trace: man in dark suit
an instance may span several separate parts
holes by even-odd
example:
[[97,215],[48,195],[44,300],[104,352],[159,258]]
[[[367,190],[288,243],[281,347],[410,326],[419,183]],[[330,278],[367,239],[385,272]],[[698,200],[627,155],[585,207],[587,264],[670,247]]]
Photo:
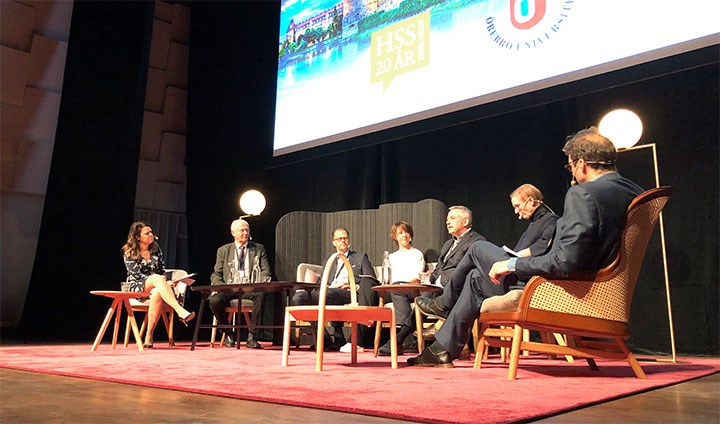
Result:
[[[472,229],[472,213],[470,209],[464,206],[451,206],[448,211],[446,219],[446,226],[451,238],[445,242],[441,249],[437,265],[430,277],[431,283],[442,286],[444,291],[450,282],[457,266],[470,246],[477,241],[486,239]],[[416,326],[411,307],[412,298],[407,294],[401,293],[392,293],[392,300],[395,310],[397,324],[400,328],[398,335],[398,340],[403,340],[415,330]],[[399,351],[417,352],[417,347],[413,339],[413,343],[406,343],[400,347]],[[390,351],[389,341],[380,348],[379,355],[389,355]],[[443,290],[430,295],[423,295],[423,299],[431,301],[436,296],[442,295]],[[427,335],[431,337],[435,327],[431,327]]]
[[[453,367],[452,359],[457,358],[467,340],[469,327],[478,316],[483,300],[494,295],[502,294],[502,280],[507,274],[529,275],[542,274],[558,277],[582,271],[593,271],[608,265],[615,257],[619,239],[625,223],[627,209],[632,200],[643,191],[637,184],[620,176],[615,169],[616,151],[613,144],[593,127],[570,136],[562,151],[568,156],[567,169],[571,172],[574,184],[566,194],[563,216],[557,221],[555,238],[549,251],[543,255],[507,259],[480,266],[480,278],[474,279],[464,286],[459,297],[454,305],[446,305],[450,310],[445,323],[436,335],[436,341],[418,356],[407,360],[410,366]],[[478,245],[473,254],[480,258],[486,257],[482,243]]]
[[430,279],[431,283],[438,284],[438,283],[444,287],[449,283],[456,268],[470,246],[477,241],[486,240],[482,235],[472,230],[472,213],[470,209],[464,206],[450,206],[446,220],[446,226],[451,237],[442,247],[436,268],[432,273]]
[[[346,256],[352,267],[352,272],[358,288],[358,304],[362,306],[377,306],[378,300],[376,293],[371,287],[380,283],[374,279],[375,273],[367,254],[350,250],[350,244],[349,231],[345,228],[341,227],[334,230],[332,236],[332,242],[338,254]],[[351,302],[349,287],[348,270],[343,266],[339,266],[342,260],[338,258],[336,262],[332,264],[329,273],[330,277],[328,282],[329,286],[326,296],[326,305],[344,305]],[[319,303],[319,289],[314,289],[309,293],[303,290],[296,292],[293,298],[293,305],[310,305]],[[335,337],[333,341],[327,333],[328,343],[325,343],[329,350],[338,350],[347,344],[342,331],[342,322],[332,323],[335,328]],[[360,325],[360,341],[365,341],[366,346],[369,338],[369,332],[366,326]],[[364,275],[374,277],[372,278],[360,277]]]
[[[211,285],[242,283],[245,276],[249,282],[254,267],[259,269],[259,281],[271,276],[270,267],[264,245],[250,241],[250,226],[244,219],[239,219],[232,222],[230,231],[235,241],[220,247],[217,251],[216,261],[214,271],[211,275]],[[253,301],[253,307],[250,326],[248,330],[247,347],[259,349],[261,345],[257,341],[254,327],[261,324],[264,293],[247,293],[242,296]],[[229,306],[232,299],[237,299],[236,293],[218,292],[209,297],[209,305],[218,322],[218,325],[229,325],[228,318],[224,308]],[[231,328],[221,329],[225,334],[225,347],[232,347],[236,345],[235,335]]]
[[[556,223],[559,217],[547,206],[543,202],[542,192],[536,187],[530,184],[523,184],[513,191],[510,196],[511,203],[519,219],[529,220],[530,224],[515,245],[516,256],[521,257],[541,255],[548,251],[555,233]],[[420,311],[427,315],[441,318],[445,318],[449,310],[455,304],[465,285],[472,279],[484,278],[480,274],[479,269],[489,269],[494,262],[504,260],[512,256],[502,248],[485,241],[472,245],[458,265],[448,285],[441,296],[431,299],[421,297],[417,298],[415,302]],[[522,287],[532,275],[514,275],[505,279],[503,286],[488,287],[502,295],[510,287]]]

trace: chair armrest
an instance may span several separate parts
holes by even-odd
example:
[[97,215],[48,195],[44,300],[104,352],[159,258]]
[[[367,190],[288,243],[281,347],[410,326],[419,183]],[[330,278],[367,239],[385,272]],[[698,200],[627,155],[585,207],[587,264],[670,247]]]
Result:
[[[306,263],[301,263],[297,265],[296,276],[296,281],[301,282],[309,282],[314,283],[318,281],[321,273],[323,269],[321,265]],[[306,278],[308,271],[312,272],[318,277],[313,281],[309,281]]]

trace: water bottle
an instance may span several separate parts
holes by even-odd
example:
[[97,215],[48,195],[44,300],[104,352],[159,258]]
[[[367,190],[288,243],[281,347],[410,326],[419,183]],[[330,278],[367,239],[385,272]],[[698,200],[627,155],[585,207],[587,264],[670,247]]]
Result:
[[382,267],[381,284],[385,285],[386,284],[392,284],[392,269],[391,264],[389,258],[389,251],[384,251],[382,263]]
[[261,271],[259,263],[259,257],[256,256],[254,259],[251,275],[250,282],[254,284],[255,283],[259,283],[260,281],[260,277]]

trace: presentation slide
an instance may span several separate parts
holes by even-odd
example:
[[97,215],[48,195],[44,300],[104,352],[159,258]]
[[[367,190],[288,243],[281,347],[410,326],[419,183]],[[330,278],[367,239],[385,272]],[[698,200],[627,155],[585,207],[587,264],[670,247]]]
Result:
[[274,142],[274,156],[353,137],[576,80],[718,43],[720,30],[720,1],[714,0],[655,1],[646,0],[283,0],[281,6]]

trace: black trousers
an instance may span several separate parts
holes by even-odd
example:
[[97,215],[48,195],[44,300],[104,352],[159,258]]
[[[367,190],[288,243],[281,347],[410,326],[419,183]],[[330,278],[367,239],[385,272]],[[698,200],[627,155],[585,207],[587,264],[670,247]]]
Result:
[[[236,293],[226,292],[219,292],[210,296],[208,300],[210,308],[217,319],[219,325],[229,325],[227,314],[224,309],[230,305],[231,300],[239,298]],[[262,321],[264,293],[256,293],[252,292],[241,295],[243,299],[251,299],[253,302],[253,310],[251,316],[251,324],[248,329],[248,333],[254,337],[256,333],[255,327],[261,325]],[[234,332],[229,327],[221,330],[227,335],[234,337]]]
[[453,359],[459,357],[468,338],[468,332],[473,322],[478,316],[483,301],[488,297],[505,294],[505,284],[494,284],[487,273],[495,262],[505,260],[509,257],[505,251],[491,243],[484,241],[478,241],[470,247],[463,258],[457,266],[450,282],[446,287],[439,303],[450,311],[445,322],[436,334],[436,341],[442,345],[450,354]]

